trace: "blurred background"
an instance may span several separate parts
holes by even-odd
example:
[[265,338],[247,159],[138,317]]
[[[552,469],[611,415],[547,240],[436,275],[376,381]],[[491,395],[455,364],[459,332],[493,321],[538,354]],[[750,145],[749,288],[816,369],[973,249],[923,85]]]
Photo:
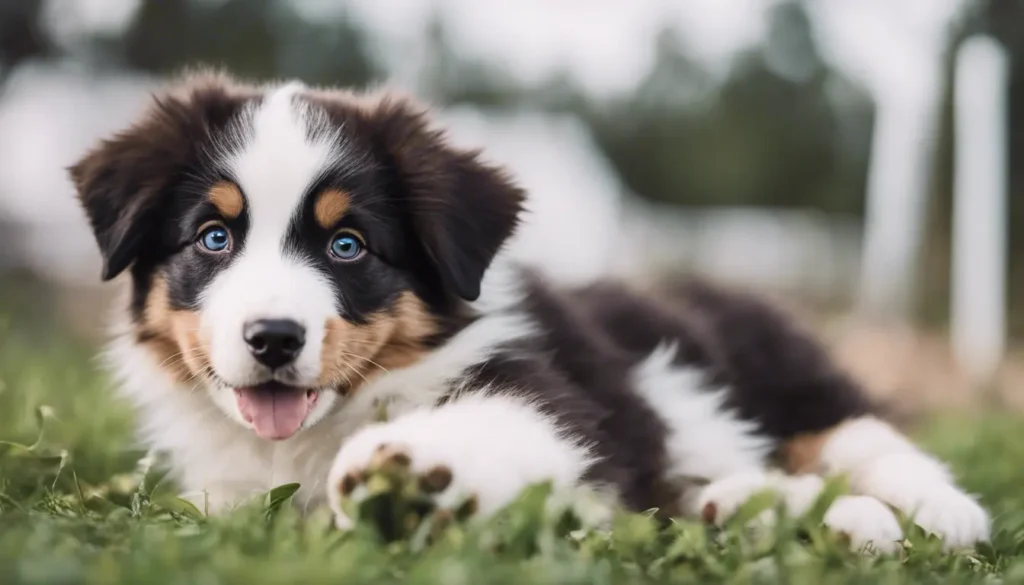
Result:
[[144,108],[164,77],[195,63],[218,65],[248,79],[298,78],[312,85],[390,85],[414,92],[439,108],[457,143],[484,147],[488,157],[509,167],[531,192],[531,221],[514,250],[569,283],[611,273],[646,282],[697,273],[770,294],[806,319],[873,391],[909,408],[1024,405],[1024,365],[1018,347],[1024,332],[1024,156],[1024,0],[520,0],[502,3],[479,0],[0,0],[0,322],[0,350],[12,360],[63,335],[95,349],[115,285],[99,286],[99,257],[64,170],[98,138],[127,124]]

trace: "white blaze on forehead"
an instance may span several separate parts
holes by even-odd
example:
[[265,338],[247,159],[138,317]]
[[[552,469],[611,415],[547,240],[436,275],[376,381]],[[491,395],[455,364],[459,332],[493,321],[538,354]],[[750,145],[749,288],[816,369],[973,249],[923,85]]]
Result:
[[307,192],[332,157],[333,147],[331,133],[319,133],[312,139],[308,130],[308,117],[316,114],[295,98],[304,87],[299,83],[290,83],[267,95],[251,119],[252,128],[249,143],[227,163],[247,198],[250,223],[245,249],[282,245],[289,224]]

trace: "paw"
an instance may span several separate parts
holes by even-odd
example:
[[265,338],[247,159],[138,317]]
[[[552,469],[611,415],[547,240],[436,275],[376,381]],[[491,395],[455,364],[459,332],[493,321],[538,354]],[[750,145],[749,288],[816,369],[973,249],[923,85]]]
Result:
[[337,455],[328,474],[327,496],[342,529],[357,520],[360,503],[389,490],[414,500],[417,506],[431,510],[429,516],[467,514],[475,520],[489,517],[513,502],[530,485],[549,482],[556,492],[577,487],[592,458],[587,450],[561,437],[552,423],[532,407],[513,398],[479,396],[463,398],[434,409],[415,410],[387,422],[367,426],[346,440]]
[[904,512],[920,527],[926,532],[942,538],[947,549],[970,548],[979,542],[988,541],[990,521],[987,512],[971,497],[954,486],[946,484],[939,484],[933,486],[915,502],[907,506]]
[[[727,477],[710,484],[703,489],[697,500],[697,509],[703,521],[720,526],[733,518],[740,507],[758,493],[771,492],[778,501],[784,502],[787,515],[801,516],[809,511],[824,489],[824,479],[813,475],[790,476],[763,472],[751,472]],[[841,496],[832,503],[824,518],[824,524],[830,529],[847,537],[852,547],[858,550],[890,552],[898,547],[903,535],[896,517],[888,507],[876,499],[862,496]],[[776,521],[776,510],[772,508],[763,511],[749,522],[756,527],[769,527]]]
[[[702,489],[696,500],[694,513],[706,523],[721,526],[733,518],[741,506],[757,494],[768,491],[774,492],[775,488],[768,474],[760,470],[728,476],[710,483]],[[774,509],[769,509],[762,512],[750,521],[752,525],[769,526],[775,521]]]
[[[990,524],[989,516],[976,500],[952,484],[947,475],[934,472],[922,463],[921,455],[895,454],[885,457],[875,462],[857,478],[857,491],[874,497],[895,507],[925,531],[942,539],[947,550],[971,547],[989,538]],[[930,465],[936,465],[929,460],[924,460]]]
[[893,553],[898,549],[903,538],[903,532],[894,513],[884,504],[878,500],[867,496],[847,496],[839,496],[829,508],[824,517],[824,524],[832,531],[844,536],[855,550],[866,552]]
[[356,519],[368,519],[393,537],[409,534],[429,517],[438,528],[452,520],[465,520],[477,511],[477,501],[475,496],[459,486],[450,465],[425,458],[414,459],[412,450],[408,445],[379,442],[368,453],[364,445],[355,444],[356,449],[342,449],[329,475],[329,499],[337,527],[344,530],[352,527]]
[[[799,516],[807,512],[816,500],[824,487],[824,482],[819,476],[810,475],[790,476],[772,472],[756,471],[726,477],[710,484],[703,489],[697,500],[697,510],[701,518],[706,522],[720,525],[732,518],[740,507],[758,493],[769,492],[775,495],[776,501],[784,502],[787,515]],[[759,523],[768,524],[774,522],[775,509],[764,510],[755,520]]]

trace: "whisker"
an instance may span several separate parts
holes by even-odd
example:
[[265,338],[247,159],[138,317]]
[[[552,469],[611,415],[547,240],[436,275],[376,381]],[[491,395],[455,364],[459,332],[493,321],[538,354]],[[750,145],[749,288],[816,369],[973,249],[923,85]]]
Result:
[[185,380],[186,384],[198,379],[198,382],[190,389],[189,394],[193,394],[202,384],[212,381],[211,375],[213,374],[212,367],[207,365]]
[[369,380],[357,369],[347,362],[343,362],[341,363],[350,370],[358,375],[365,382],[363,383],[369,384]]
[[389,370],[371,359],[360,355],[348,352],[340,351],[341,354],[348,357],[352,357],[364,360],[366,362],[378,368],[386,373],[390,373]]
[[184,351],[180,351],[170,355],[157,366],[162,367],[168,364],[172,360],[177,358],[179,362],[184,360]]
[[207,378],[203,377],[190,389],[189,394],[190,396],[194,394],[199,388],[201,386],[206,382],[208,382]]

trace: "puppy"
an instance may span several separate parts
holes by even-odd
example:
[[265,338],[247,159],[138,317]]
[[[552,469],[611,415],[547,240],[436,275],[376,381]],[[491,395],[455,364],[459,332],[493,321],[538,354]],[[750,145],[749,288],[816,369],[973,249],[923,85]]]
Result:
[[775,489],[796,514],[809,508],[827,475],[846,475],[854,492],[835,501],[824,520],[854,543],[891,551],[903,536],[891,505],[955,548],[988,538],[986,511],[957,487],[947,469],[887,424],[857,385],[834,366],[821,347],[780,313],[756,299],[697,283],[663,295],[609,282],[574,288],[556,287],[500,254],[523,209],[524,194],[504,170],[450,144],[415,100],[392,94],[309,88],[298,83],[251,85],[214,73],[197,73],[174,83],[134,125],[98,144],[69,170],[104,260],[103,280],[128,272],[132,284],[107,355],[121,390],[138,410],[141,435],[151,447],[169,454],[175,476],[202,508],[216,513],[283,482],[299,482],[301,506],[329,503],[345,526],[341,503],[365,480],[368,467],[397,463],[432,481],[436,505],[447,508],[472,496],[481,518],[503,507],[530,483],[548,481],[558,490],[592,489],[628,507],[723,522],[750,494]]

